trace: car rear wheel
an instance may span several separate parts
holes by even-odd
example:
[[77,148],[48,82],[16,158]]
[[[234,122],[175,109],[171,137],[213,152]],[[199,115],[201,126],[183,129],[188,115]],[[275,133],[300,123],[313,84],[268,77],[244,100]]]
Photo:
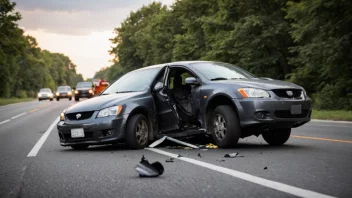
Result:
[[147,117],[141,114],[137,114],[132,116],[129,120],[127,124],[126,137],[126,142],[129,148],[132,149],[143,149],[147,144],[148,146],[148,137],[150,129],[149,124]]
[[41,101],[41,99],[38,99],[38,101]]
[[50,101],[53,101],[53,99],[50,99]]
[[69,100],[70,101],[73,99],[70,97]]
[[61,98],[56,98],[57,101],[61,100],[59,99]]
[[83,150],[88,148],[90,146],[88,145],[72,145],[71,147],[76,150]]
[[238,141],[241,135],[241,130],[238,117],[232,106],[228,105],[223,105],[216,107],[210,119],[210,128],[212,135],[213,138],[216,144],[221,148],[227,148],[235,145]]
[[75,101],[79,101],[79,98],[75,98]]
[[265,141],[270,145],[282,145],[285,143],[286,143],[290,136],[291,132],[291,128],[287,128],[285,129],[275,129],[268,131],[264,132],[262,135]]

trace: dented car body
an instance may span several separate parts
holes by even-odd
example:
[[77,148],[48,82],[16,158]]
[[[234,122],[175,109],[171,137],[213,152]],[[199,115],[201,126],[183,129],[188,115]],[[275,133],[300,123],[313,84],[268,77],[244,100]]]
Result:
[[81,102],[70,107],[61,114],[60,121],[57,125],[61,146],[71,146],[78,149],[97,144],[110,144],[120,142],[126,142],[130,148],[135,149],[144,148],[151,141],[166,134],[171,137],[178,137],[202,134],[211,135],[218,146],[223,148],[235,145],[239,139],[253,135],[262,135],[267,142],[272,145],[281,145],[287,141],[293,128],[300,126],[310,121],[311,109],[311,100],[306,94],[305,90],[301,87],[292,83],[264,78],[257,78],[245,70],[227,63],[200,61],[189,61],[185,62],[177,62],[146,67],[127,73],[111,85],[101,94],[97,97]]

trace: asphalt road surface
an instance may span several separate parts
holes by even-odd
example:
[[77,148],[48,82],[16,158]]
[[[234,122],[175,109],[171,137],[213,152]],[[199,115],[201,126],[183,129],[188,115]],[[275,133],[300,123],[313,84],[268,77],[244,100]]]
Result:
[[[283,147],[269,147],[262,138],[251,137],[241,140],[236,148],[230,149],[189,150],[183,149],[170,149],[163,147],[134,151],[128,150],[123,146],[96,146],[79,152],[67,147],[60,147],[55,122],[62,111],[76,102],[61,99],[60,101],[35,101],[4,106],[0,106],[0,197],[203,197],[352,197],[352,124],[346,123],[322,122],[311,122],[299,128],[293,130],[292,137]],[[143,154],[150,162],[159,161],[164,165],[165,171],[162,176],[155,178],[140,178],[134,168]],[[171,163],[164,162],[165,160],[179,154],[183,156]],[[224,154],[238,152],[239,156],[235,158],[223,158]]]

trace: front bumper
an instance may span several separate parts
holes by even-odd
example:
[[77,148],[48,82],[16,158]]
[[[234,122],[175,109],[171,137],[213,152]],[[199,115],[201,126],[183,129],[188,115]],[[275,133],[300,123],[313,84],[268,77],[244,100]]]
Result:
[[[310,121],[311,117],[311,99],[303,100],[288,100],[259,99],[256,98],[251,99],[247,98],[239,100],[234,99],[234,103],[236,104],[241,126],[243,128],[251,128],[251,127],[259,129],[260,128],[264,129],[264,130],[276,128],[294,128],[302,125]],[[290,110],[292,105],[301,105],[302,109],[302,114],[291,114]],[[264,117],[257,116],[258,112],[262,112]]]
[[61,94],[57,95],[56,94],[56,98],[72,98],[72,95],[66,94],[59,93]]
[[38,99],[43,100],[53,99],[53,96],[49,97],[51,96],[42,96],[38,97]]
[[[125,127],[127,119],[127,115],[123,115],[120,117],[114,117],[96,118],[97,112],[95,112],[91,118],[86,120],[78,121],[60,121],[57,125],[58,133],[60,140],[60,146],[68,146],[80,144],[94,145],[109,144],[115,143],[125,140]],[[71,138],[71,129],[75,129],[77,128],[83,128],[85,137],[79,138]],[[109,132],[112,133],[110,136]]]

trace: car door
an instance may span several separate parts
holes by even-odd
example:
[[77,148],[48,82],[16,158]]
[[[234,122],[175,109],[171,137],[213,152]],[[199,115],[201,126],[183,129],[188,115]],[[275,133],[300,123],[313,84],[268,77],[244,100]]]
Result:
[[176,130],[179,128],[177,115],[175,115],[175,111],[173,109],[168,97],[166,80],[169,72],[169,68],[167,65],[164,71],[164,72],[159,74],[154,85],[154,86],[159,83],[160,84],[161,83],[162,84],[162,88],[156,92],[153,88],[154,103],[155,102],[157,117],[159,125],[160,131],[163,132],[169,131]]

